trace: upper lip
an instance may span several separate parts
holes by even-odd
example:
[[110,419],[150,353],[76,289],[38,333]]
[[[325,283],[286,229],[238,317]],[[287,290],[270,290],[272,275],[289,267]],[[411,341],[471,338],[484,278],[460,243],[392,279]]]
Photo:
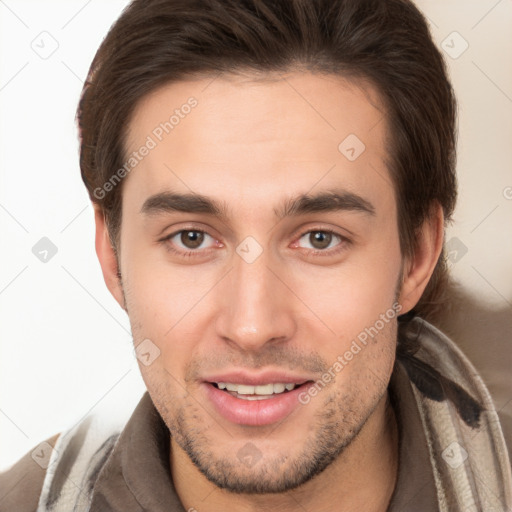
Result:
[[256,373],[243,370],[234,370],[232,371],[210,375],[203,378],[204,382],[215,383],[231,383],[257,386],[272,383],[281,383],[286,384],[291,383],[299,385],[314,379],[300,375],[290,372],[276,371],[265,371]]

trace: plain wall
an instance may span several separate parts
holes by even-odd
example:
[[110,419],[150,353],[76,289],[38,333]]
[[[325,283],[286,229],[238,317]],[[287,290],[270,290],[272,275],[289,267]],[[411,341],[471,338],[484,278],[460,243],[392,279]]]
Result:
[[[46,438],[75,424],[89,411],[103,408],[129,414],[145,390],[132,349],[128,319],[106,289],[94,249],[93,211],[79,174],[77,133],[74,121],[75,109],[87,70],[100,42],[127,1],[0,1],[0,237],[0,469],[4,469]],[[447,232],[453,278],[461,286],[453,291],[454,302],[440,323],[464,349],[487,381],[505,423],[512,418],[511,338],[512,326],[512,100],[512,3],[507,0],[422,0],[417,3],[430,20],[433,37],[445,53],[460,107],[459,160],[459,200],[453,224]],[[58,250],[46,263],[39,260],[32,250],[46,236]]]

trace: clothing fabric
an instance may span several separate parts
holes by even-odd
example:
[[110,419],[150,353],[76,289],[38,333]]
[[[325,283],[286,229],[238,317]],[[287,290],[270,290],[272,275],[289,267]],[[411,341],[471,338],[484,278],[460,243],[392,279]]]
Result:
[[[473,366],[452,341],[430,324],[419,318],[414,318],[401,327],[396,362],[388,389],[397,420],[399,435],[399,461],[396,487],[387,512],[433,512],[512,511],[512,479],[510,462],[496,411],[486,388]],[[146,391],[127,422],[92,414],[72,429],[62,433],[55,444],[38,499],[37,512],[143,512],[185,512],[174,487],[169,464],[170,433]],[[28,511],[23,501],[35,498],[18,493],[16,507],[9,510]],[[207,504],[199,501],[195,509],[207,509]],[[0,493],[0,512],[8,511],[5,507]],[[0,485],[7,480],[0,475]]]

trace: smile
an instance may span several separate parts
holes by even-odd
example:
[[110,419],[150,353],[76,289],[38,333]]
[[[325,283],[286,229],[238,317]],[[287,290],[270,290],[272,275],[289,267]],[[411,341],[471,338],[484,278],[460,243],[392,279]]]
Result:
[[241,383],[234,378],[232,382],[220,380],[203,382],[201,387],[206,399],[213,407],[219,416],[230,423],[251,426],[263,426],[281,422],[297,409],[307,409],[301,403],[298,398],[301,392],[314,383],[311,379],[306,381],[299,378],[297,382],[267,381],[259,378],[257,383],[247,382],[251,379],[242,379],[246,382]]
[[250,385],[220,382],[212,384],[216,386],[221,390],[224,390],[237,398],[248,400],[265,400],[286,392],[291,391],[301,384],[285,383],[272,383],[261,385]]

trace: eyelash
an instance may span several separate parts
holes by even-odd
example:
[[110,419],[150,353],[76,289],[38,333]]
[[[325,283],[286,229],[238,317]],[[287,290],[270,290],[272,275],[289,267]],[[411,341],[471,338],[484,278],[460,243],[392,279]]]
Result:
[[[296,239],[299,240],[305,235],[318,232],[331,234],[340,239],[340,243],[333,249],[326,249],[322,250],[318,249],[309,249],[310,254],[321,256],[333,256],[346,249],[346,245],[352,244],[352,241],[346,237],[330,229],[310,229],[300,234],[301,235]],[[163,243],[167,251],[182,257],[189,258],[199,256],[203,256],[205,252],[207,253],[213,249],[181,251],[177,249],[168,243],[172,238],[181,233],[190,231],[205,234],[211,236],[204,230],[192,228],[184,228],[170,234],[159,240],[159,242]]]

